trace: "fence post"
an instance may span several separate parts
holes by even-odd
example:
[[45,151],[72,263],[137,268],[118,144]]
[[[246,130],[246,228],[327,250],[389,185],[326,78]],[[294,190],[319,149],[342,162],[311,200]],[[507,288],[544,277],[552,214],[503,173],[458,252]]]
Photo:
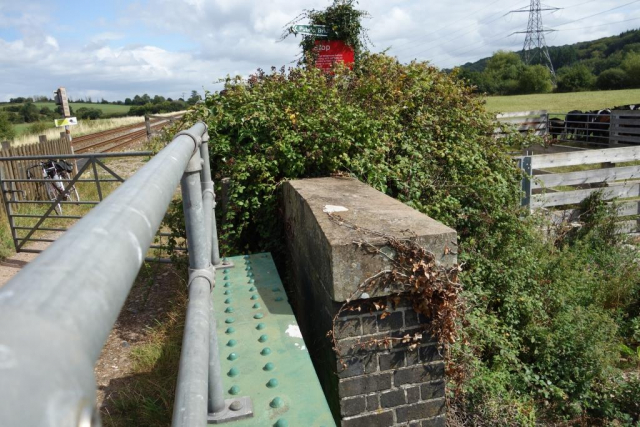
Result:
[[205,133],[201,147],[201,156],[203,161],[202,180],[202,187],[205,210],[205,221],[207,221],[207,236],[210,236],[210,258],[213,266],[220,266],[219,244],[218,240],[215,210],[216,205],[214,187],[211,175],[208,146],[208,133]]
[[1,145],[2,150],[6,150],[10,148],[11,144],[11,142],[9,141],[3,141],[2,140]]
[[524,193],[524,195],[521,202],[521,206],[526,207],[528,206],[531,210],[531,188],[532,166],[532,158],[529,154],[520,158],[518,162],[519,167],[523,172],[523,176],[521,184],[521,188]]
[[147,140],[149,140],[151,136],[151,132],[150,119],[148,115],[145,115],[145,123],[147,138]]

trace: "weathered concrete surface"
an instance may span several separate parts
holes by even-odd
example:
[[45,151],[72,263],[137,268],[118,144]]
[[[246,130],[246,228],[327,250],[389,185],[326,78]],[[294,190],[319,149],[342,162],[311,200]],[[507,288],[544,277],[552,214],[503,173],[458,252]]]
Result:
[[[366,255],[362,250],[355,250],[354,241],[366,240],[380,247],[383,240],[335,223],[324,210],[329,206],[343,207],[349,210],[335,213],[345,220],[357,226],[398,238],[417,237],[417,241],[436,256],[437,260],[446,265],[452,265],[456,260],[456,232],[452,229],[353,178],[319,178],[291,181],[284,184],[285,219],[292,250],[306,252],[312,263],[330,260],[330,269],[317,264],[320,282],[333,301],[340,302],[346,301],[362,281],[388,266],[388,259],[381,255]],[[374,296],[383,296],[386,292],[380,291]],[[445,247],[452,251],[445,255]],[[385,294],[391,293],[391,288]]]

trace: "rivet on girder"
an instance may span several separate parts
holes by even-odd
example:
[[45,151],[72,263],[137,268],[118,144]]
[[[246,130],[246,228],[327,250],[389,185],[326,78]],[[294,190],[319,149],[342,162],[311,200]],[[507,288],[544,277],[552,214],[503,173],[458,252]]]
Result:
[[224,269],[223,272],[224,274],[228,274],[229,272],[229,270],[228,269]]
[[236,367],[233,367],[229,370],[228,375],[230,377],[234,377],[238,376],[240,372],[239,371]]
[[225,288],[227,288],[231,287],[231,283],[230,282],[226,282],[224,285]]
[[280,296],[276,298],[275,297],[275,301],[280,302],[281,300],[282,302],[284,298]]
[[281,408],[284,404],[284,403],[283,399],[279,397],[275,397],[270,403],[270,406],[273,408]]
[[259,303],[255,303],[252,307],[253,309],[257,309],[261,308],[261,305]]
[[269,380],[266,387],[273,388],[277,387],[279,383],[278,383],[277,379],[273,378]]
[[270,354],[271,354],[271,349],[267,347],[263,348],[263,349],[260,354],[264,356],[266,356]]
[[268,371],[272,371],[275,367],[273,363],[269,362],[264,365],[263,370]]
[[224,295],[230,295],[231,293],[231,291],[227,289],[227,290],[224,291]]
[[230,327],[226,329],[225,333],[227,334],[231,334],[235,332],[235,328],[231,327]]
[[256,319],[261,319],[265,316],[264,315],[263,313],[257,313],[253,316],[255,320]]
[[257,330],[262,330],[267,326],[263,323],[259,323],[256,327]]
[[237,341],[233,339],[232,339],[228,341],[227,346],[232,347],[233,347],[237,345]]
[[229,280],[229,275],[224,275],[223,280]]
[[281,418],[275,423],[275,427],[288,427],[289,425],[288,421],[285,419]]
[[254,273],[250,272],[248,272],[247,275],[249,277],[254,277]]
[[258,340],[258,341],[262,343],[266,342],[268,338],[267,335],[261,335]]
[[230,353],[228,357],[228,360],[233,361],[237,359],[238,357],[237,353]]
[[234,318],[230,317],[226,319],[225,322],[225,323],[230,324],[234,322],[235,321]]
[[253,294],[250,299],[253,300],[257,300],[259,298],[257,294]]
[[255,280],[253,279],[249,279],[248,283],[251,284],[255,283]]
[[235,401],[231,403],[229,407],[232,411],[238,411],[242,409],[243,407],[243,405],[241,401]]
[[249,265],[247,265],[245,269],[247,271],[253,270],[251,269],[253,268]]
[[230,388],[229,393],[232,395],[236,395],[240,393],[240,388],[236,385],[235,385]]
[[224,303],[227,304],[231,304],[232,300],[231,298],[226,298],[228,299],[225,299]]
[[249,290],[250,292],[254,292],[256,291],[256,287],[254,286],[252,286]]
[[227,307],[225,310],[225,313],[233,313],[234,311],[235,310],[231,307]]

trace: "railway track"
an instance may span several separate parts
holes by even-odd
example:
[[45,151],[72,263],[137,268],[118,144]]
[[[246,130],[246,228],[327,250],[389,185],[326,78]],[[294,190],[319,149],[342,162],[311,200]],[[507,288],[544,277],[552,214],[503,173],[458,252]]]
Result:
[[[137,124],[131,125],[74,138],[72,143],[75,153],[81,154],[89,152],[111,152],[124,149],[126,147],[147,137],[146,128],[144,124]],[[166,119],[159,119],[151,121],[151,132],[157,131],[170,124],[179,117],[170,117]]]

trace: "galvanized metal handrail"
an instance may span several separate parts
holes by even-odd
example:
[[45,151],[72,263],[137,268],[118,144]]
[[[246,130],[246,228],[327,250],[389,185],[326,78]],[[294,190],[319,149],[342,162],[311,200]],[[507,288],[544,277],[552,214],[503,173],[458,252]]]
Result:
[[213,224],[213,208],[204,207],[202,186],[209,193],[209,184],[202,185],[202,140],[207,138],[207,127],[202,123],[197,123],[187,131],[179,133],[172,142],[4,286],[0,291],[0,426],[100,426],[99,412],[95,408],[96,388],[93,367],[125,301],[148,249],[151,245],[175,190],[181,181],[182,186],[190,260],[189,298],[174,415],[174,426],[204,426],[207,421],[207,396],[211,406],[223,413],[219,366],[215,375],[216,355],[210,351],[210,342],[215,330],[211,321],[211,290],[213,283],[212,248],[217,246],[217,232],[204,224]]

